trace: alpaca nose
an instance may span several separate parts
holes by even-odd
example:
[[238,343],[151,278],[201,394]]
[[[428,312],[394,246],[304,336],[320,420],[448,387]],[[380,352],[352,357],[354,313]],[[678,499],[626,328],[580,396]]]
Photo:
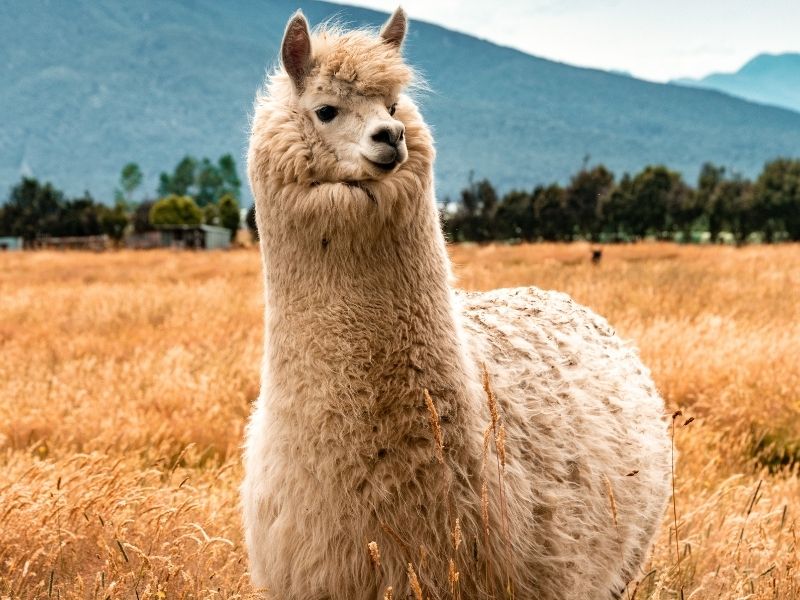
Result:
[[371,137],[372,140],[377,143],[383,143],[396,148],[399,142],[403,140],[404,132],[404,127],[401,123],[396,126],[383,126],[373,133]]

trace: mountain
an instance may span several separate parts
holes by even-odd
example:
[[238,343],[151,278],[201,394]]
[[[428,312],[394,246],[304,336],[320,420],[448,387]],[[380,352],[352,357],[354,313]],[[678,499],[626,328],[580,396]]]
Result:
[[672,83],[717,90],[752,101],[791,109],[800,112],[800,53],[787,53],[783,54],[759,54],[734,73],[714,73],[700,79],[675,79]]
[[[134,160],[142,166],[151,195],[161,170],[170,170],[185,153],[214,158],[231,151],[239,160],[242,177],[250,109],[268,65],[274,62],[286,20],[300,6],[313,24],[335,15],[347,25],[380,24],[387,16],[370,10],[319,2],[288,0],[141,0],[133,3],[125,0],[22,0],[0,3],[0,186],[5,190],[28,172],[76,194],[88,189],[98,198],[109,201],[123,163]],[[800,113],[750,103],[715,91],[646,82],[630,77],[556,63],[426,23],[412,22],[406,49],[410,61],[424,74],[431,91],[419,94],[422,110],[434,130],[438,147],[437,182],[440,197],[456,195],[471,175],[489,178],[503,190],[565,179],[580,167],[586,154],[619,173],[662,161],[693,179],[703,161],[712,160],[753,176],[769,158],[800,152]]]

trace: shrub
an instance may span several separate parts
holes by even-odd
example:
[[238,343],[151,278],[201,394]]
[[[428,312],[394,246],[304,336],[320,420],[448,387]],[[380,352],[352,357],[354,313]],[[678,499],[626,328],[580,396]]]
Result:
[[216,204],[208,204],[202,208],[203,212],[203,220],[205,224],[210,225],[220,225],[220,220],[219,209]]
[[100,212],[100,226],[104,234],[108,235],[111,239],[118,243],[122,240],[126,229],[130,221],[127,211],[122,203],[117,203],[114,208],[103,207]]
[[200,225],[203,221],[203,212],[191,197],[187,196],[179,196],[173,194],[162,199],[155,203],[150,210],[149,215],[149,220],[151,224],[155,226],[164,225]]

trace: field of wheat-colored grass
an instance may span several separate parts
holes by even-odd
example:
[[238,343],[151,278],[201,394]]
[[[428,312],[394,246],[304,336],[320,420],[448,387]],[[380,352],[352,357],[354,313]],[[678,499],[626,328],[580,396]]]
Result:
[[[242,474],[239,450],[250,402],[257,396],[262,337],[262,306],[259,256],[253,249],[227,252],[0,253],[0,598],[235,598],[251,596],[239,520],[238,487]],[[671,411],[683,411],[673,421],[676,450],[675,495],[652,558],[632,596],[638,599],[791,599],[800,597],[800,566],[796,532],[800,510],[800,246],[701,247],[649,244],[606,248],[601,265],[590,264],[588,245],[461,246],[451,249],[460,286],[471,290],[530,284],[564,291],[607,317],[622,335],[636,341]]]

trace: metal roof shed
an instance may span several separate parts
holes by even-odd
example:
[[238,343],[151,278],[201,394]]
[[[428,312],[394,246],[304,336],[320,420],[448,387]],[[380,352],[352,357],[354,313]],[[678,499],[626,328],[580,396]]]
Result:
[[7,250],[23,250],[23,238],[14,236],[0,236],[0,251]]
[[210,250],[217,249],[225,249],[230,247],[230,232],[227,228],[209,225],[165,225],[157,228],[161,235],[161,246]]

